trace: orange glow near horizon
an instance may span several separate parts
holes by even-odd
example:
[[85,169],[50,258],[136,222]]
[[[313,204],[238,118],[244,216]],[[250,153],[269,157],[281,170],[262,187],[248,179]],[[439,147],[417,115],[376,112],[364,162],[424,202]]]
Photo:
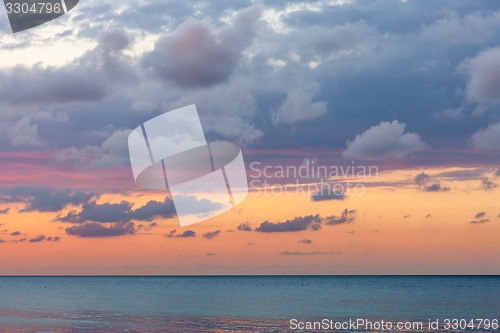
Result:
[[[372,179],[363,179],[367,188],[364,195],[351,194],[344,200],[311,201],[309,195],[271,195],[251,193],[245,201],[235,209],[199,224],[180,229],[176,218],[154,220],[159,226],[149,227],[150,222],[134,222],[139,228],[135,235],[101,238],[78,238],[64,233],[71,223],[54,222],[55,217],[81,207],[70,207],[56,213],[22,212],[23,204],[9,204],[10,212],[1,216],[2,228],[0,250],[2,259],[1,274],[388,274],[498,274],[500,245],[496,240],[500,230],[500,208],[495,199],[499,189],[480,190],[480,180],[441,180],[447,191],[423,192],[411,180],[423,170],[397,170],[385,172]],[[323,225],[319,231],[277,232],[237,231],[238,224],[249,223],[255,230],[263,221],[280,222],[307,215],[340,216],[344,209],[357,210],[355,222],[332,226]],[[151,200],[164,200],[164,193],[105,194],[99,198],[98,203],[129,201],[139,207]],[[174,228],[177,234],[193,229],[197,238],[165,237]],[[49,237],[61,237],[59,241],[29,242],[38,235]],[[425,170],[430,175],[459,170],[455,169]],[[204,233],[219,230],[219,234],[211,239],[203,238]],[[481,219],[476,219],[475,215],[482,212]],[[469,223],[482,220],[489,220],[484,223]],[[20,235],[12,236],[18,230]]]

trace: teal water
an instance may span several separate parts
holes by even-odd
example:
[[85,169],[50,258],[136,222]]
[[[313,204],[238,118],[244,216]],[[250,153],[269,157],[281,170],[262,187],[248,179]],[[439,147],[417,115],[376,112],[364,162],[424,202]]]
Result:
[[0,332],[219,332],[288,332],[285,325],[290,318],[309,320],[316,318],[326,318],[338,320],[353,318],[371,318],[389,320],[425,320],[437,318],[500,318],[500,277],[496,276],[216,276],[202,276],[196,277],[180,276],[176,277],[0,277]]

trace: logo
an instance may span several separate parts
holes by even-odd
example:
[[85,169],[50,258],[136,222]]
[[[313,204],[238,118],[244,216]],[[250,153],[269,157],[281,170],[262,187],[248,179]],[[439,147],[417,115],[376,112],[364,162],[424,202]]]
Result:
[[233,208],[245,199],[248,193],[248,186],[245,165],[240,147],[232,143],[224,141],[207,142],[197,110],[194,104],[165,113],[149,120],[131,132],[128,139],[129,155],[134,178],[137,185],[145,189],[170,191],[181,227],[200,222],[225,212]]
[[5,5],[13,33],[19,32],[28,29],[41,25],[65,14],[71,10],[78,4],[79,0],[9,0],[4,0]]

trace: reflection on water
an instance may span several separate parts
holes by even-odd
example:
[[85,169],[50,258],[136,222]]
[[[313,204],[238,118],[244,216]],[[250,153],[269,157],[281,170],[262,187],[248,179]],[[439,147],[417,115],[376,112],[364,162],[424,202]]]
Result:
[[[187,316],[177,317],[135,316],[100,312],[70,313],[26,312],[0,309],[0,325],[2,333],[43,333],[47,332],[68,333],[175,333],[183,332],[190,333],[213,333],[232,332],[236,333],[253,332],[266,332],[270,333],[279,332],[353,332],[344,330],[290,330],[289,321],[284,319],[268,319],[215,317],[211,318]],[[447,333],[456,332],[467,332],[459,330],[445,330],[441,328],[432,332]],[[430,332],[428,329],[414,331],[408,330],[407,333]],[[374,333],[391,332],[386,330],[384,331],[362,331],[366,333]],[[474,330],[474,332],[492,332],[485,330]],[[315,320],[321,321],[321,317]]]

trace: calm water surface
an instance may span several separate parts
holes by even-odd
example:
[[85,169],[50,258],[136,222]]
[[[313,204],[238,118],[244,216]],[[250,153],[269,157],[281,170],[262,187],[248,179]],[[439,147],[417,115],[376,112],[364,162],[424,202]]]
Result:
[[128,332],[291,332],[288,322],[292,318],[308,321],[326,318],[336,320],[363,318],[391,320],[423,320],[445,318],[500,318],[500,277],[431,276],[260,276],[184,277],[0,277],[0,333],[62,332],[100,332],[105,333]]

